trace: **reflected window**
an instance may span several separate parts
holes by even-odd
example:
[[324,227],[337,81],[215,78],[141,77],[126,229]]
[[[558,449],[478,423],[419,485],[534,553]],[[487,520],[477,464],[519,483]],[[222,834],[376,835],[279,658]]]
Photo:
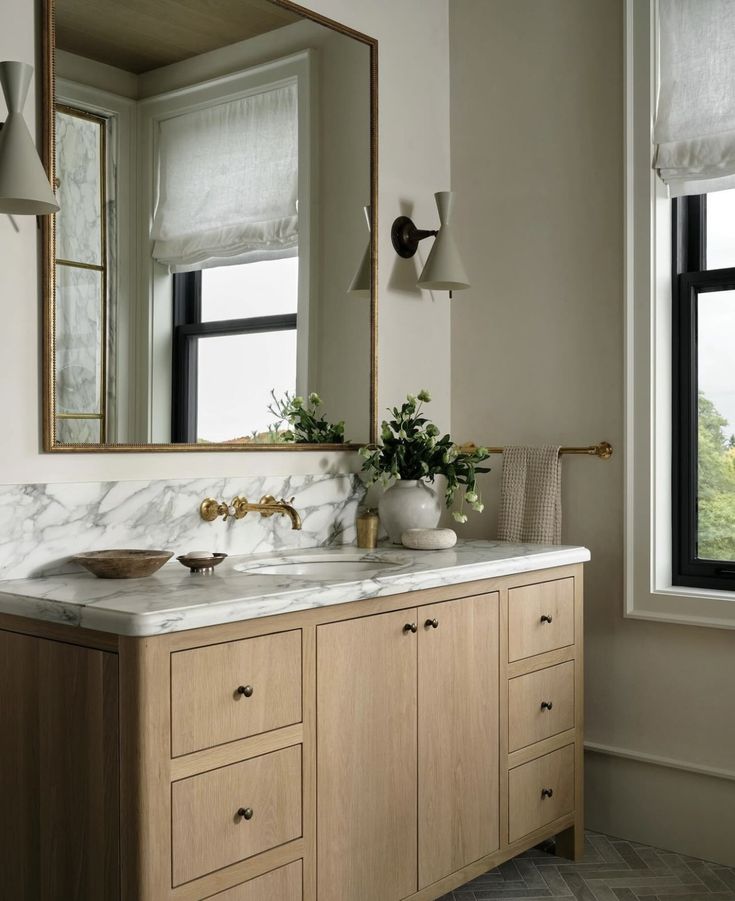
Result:
[[107,122],[104,118],[72,106],[58,105],[56,109],[56,153],[60,210],[56,217],[55,375],[56,393],[56,437],[58,442],[73,444],[99,443],[106,441],[107,423],[106,383],[107,377],[107,346],[106,341],[107,301],[106,142]]
[[268,411],[272,390],[278,396],[296,391],[297,344],[298,257],[290,257],[178,274],[174,276],[172,439],[174,443],[228,442],[235,443],[262,442],[269,440],[268,427],[275,419]]

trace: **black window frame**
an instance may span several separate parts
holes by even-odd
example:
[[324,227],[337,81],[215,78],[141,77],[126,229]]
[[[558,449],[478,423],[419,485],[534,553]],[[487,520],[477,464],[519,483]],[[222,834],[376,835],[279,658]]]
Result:
[[297,329],[297,313],[202,322],[202,282],[201,271],[173,274],[172,384],[172,402],[171,439],[174,444],[197,444],[198,418],[197,412],[198,367],[197,340],[203,337],[216,337],[280,331]]
[[707,199],[704,195],[675,198],[672,202],[672,422],[672,584],[680,586],[735,591],[735,561],[715,561],[700,559],[697,555],[698,521],[698,319],[698,298],[700,294],[718,290],[735,290],[735,267],[708,270],[706,257]]

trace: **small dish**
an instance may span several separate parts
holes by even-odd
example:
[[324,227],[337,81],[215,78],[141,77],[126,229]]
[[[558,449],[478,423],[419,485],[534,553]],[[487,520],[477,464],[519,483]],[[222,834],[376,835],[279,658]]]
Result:
[[181,564],[189,568],[192,575],[209,575],[213,573],[214,568],[228,556],[226,553],[213,553],[209,555],[205,555],[201,552],[193,552],[191,553],[178,556],[177,559]]
[[74,562],[78,563],[98,578],[114,579],[143,578],[152,575],[166,563],[174,554],[170,551],[133,549],[110,549],[77,554],[70,559]]

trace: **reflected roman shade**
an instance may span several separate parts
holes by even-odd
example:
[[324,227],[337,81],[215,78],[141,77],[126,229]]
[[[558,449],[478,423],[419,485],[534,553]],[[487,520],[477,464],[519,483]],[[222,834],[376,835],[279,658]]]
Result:
[[177,273],[225,265],[296,256],[298,239],[298,109],[297,86],[293,83],[167,118],[159,123],[156,159],[157,199],[151,234],[154,258]]
[[672,197],[735,188],[735,4],[730,0],[660,0],[659,5],[659,92],[654,132],[656,148],[654,165],[660,177],[669,186]]

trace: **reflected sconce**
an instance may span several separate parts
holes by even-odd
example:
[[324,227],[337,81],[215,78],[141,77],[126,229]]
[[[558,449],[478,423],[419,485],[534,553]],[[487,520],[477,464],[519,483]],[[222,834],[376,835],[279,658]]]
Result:
[[[348,288],[348,293],[360,296],[366,296],[370,294],[372,282],[372,265],[371,240],[369,239],[364,253],[359,266]],[[371,206],[364,206],[364,212],[369,234],[371,230],[371,222],[370,218]]]
[[416,285],[421,289],[430,290],[449,291],[462,290],[470,287],[466,271],[463,264],[455,238],[451,220],[453,204],[453,192],[437,192],[435,196],[440,222],[439,230],[426,230],[418,229],[409,217],[401,216],[394,221],[391,232],[391,237],[394,249],[399,256],[406,259],[414,256],[418,248],[419,242],[428,237],[435,237],[434,243]]
[[60,209],[22,113],[26,100],[33,70],[32,66],[21,62],[7,61],[0,63],[0,81],[8,110],[8,116],[0,132],[0,213],[28,215],[47,215]]

